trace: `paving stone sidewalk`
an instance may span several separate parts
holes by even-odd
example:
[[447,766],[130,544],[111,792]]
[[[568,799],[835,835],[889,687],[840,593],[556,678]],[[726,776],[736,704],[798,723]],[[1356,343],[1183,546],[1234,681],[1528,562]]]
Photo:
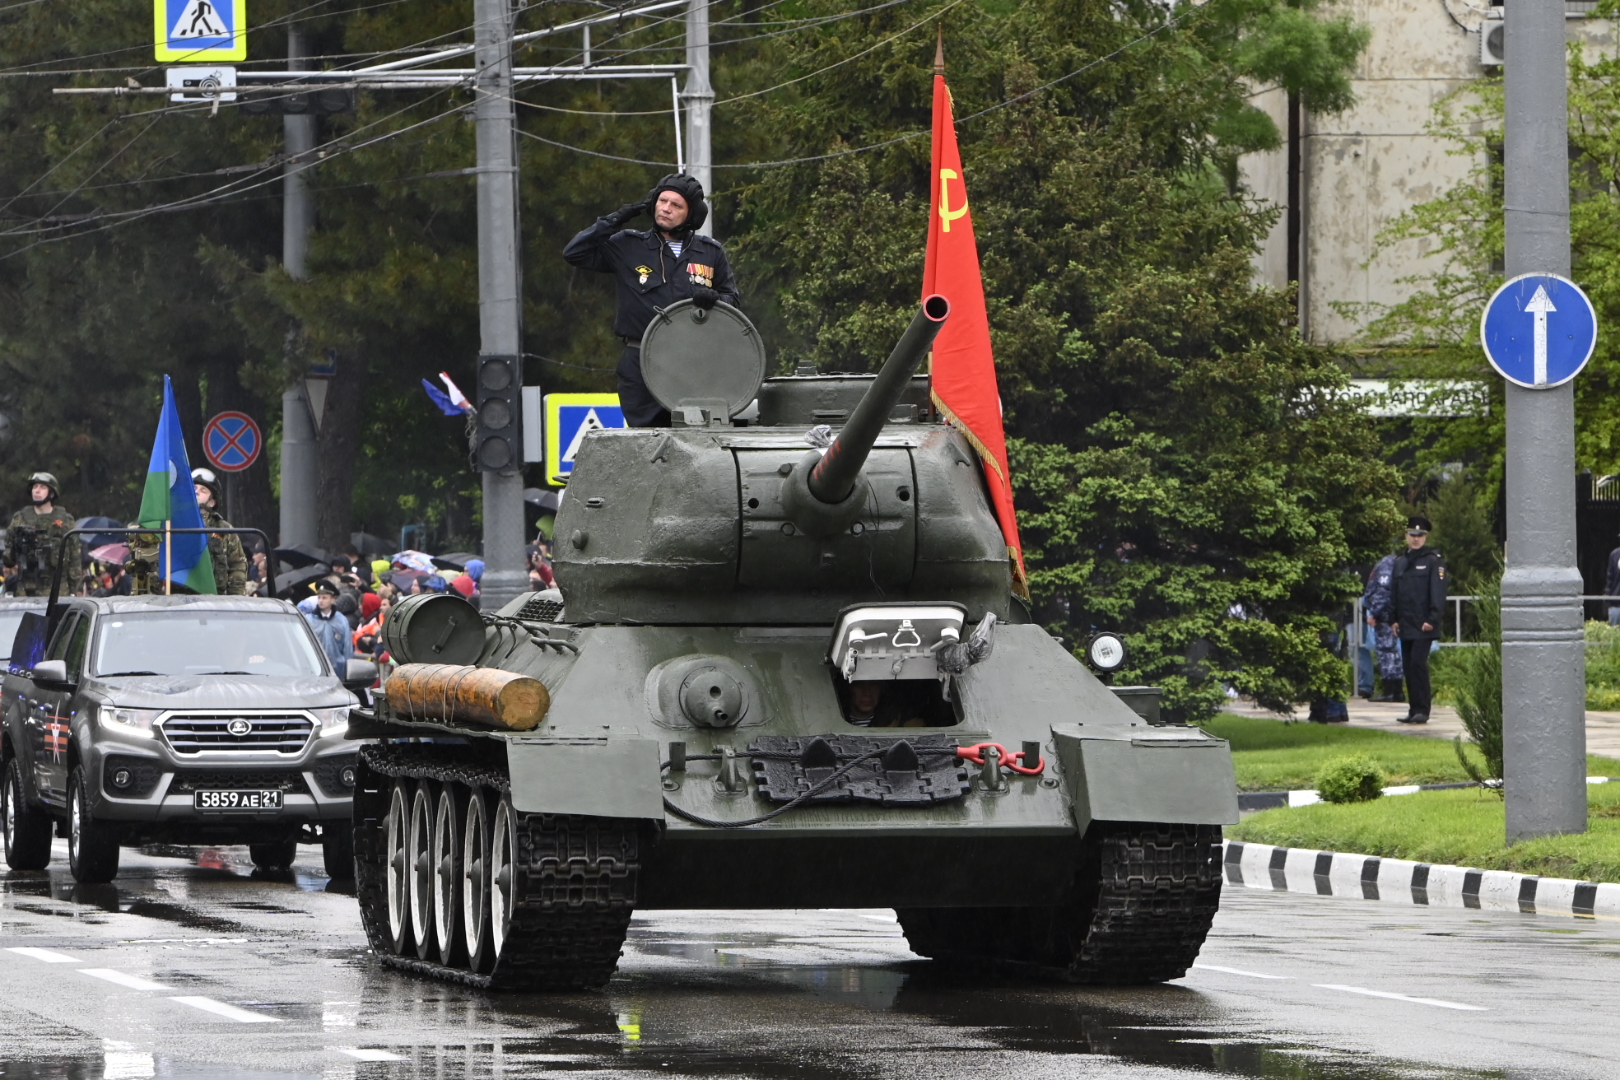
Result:
[[[1348,702],[1349,726],[1380,729],[1407,735],[1449,740],[1464,731],[1454,708],[1438,705],[1433,708],[1429,723],[1422,725],[1408,725],[1397,722],[1397,718],[1407,714],[1408,708],[1403,704],[1369,702],[1358,697]],[[1620,712],[1587,711],[1586,716],[1587,752],[1620,758]],[[1250,700],[1240,699],[1229,703],[1224,711],[1243,716],[1284,719],[1281,715],[1258,707]],[[1306,705],[1296,707],[1295,718],[1303,721],[1309,711]]]

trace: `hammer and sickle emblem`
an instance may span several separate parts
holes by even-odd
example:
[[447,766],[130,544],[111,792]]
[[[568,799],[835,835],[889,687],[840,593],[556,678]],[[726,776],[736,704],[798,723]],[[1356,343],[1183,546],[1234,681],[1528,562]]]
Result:
[[968,211],[968,205],[964,194],[963,204],[960,209],[954,210],[949,209],[948,184],[951,179],[960,179],[960,174],[951,169],[940,169],[940,199],[939,214],[942,219],[944,232],[950,232],[951,222],[966,215]]

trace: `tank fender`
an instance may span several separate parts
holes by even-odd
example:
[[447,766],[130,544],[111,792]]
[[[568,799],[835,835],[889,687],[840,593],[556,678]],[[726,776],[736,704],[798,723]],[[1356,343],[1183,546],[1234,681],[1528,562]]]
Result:
[[1239,819],[1235,774],[1228,742],[1192,730],[1122,734],[1089,733],[1080,725],[1054,725],[1051,730],[1061,772],[1073,805],[1077,825],[1083,832],[1092,820],[1217,825],[1235,824]]
[[521,812],[664,820],[660,743],[650,739],[553,735],[505,739],[513,807]]

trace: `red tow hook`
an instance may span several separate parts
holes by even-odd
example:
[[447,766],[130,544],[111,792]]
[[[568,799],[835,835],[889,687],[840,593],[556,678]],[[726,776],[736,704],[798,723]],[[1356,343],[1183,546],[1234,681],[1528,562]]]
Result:
[[1045,768],[1044,756],[1036,755],[1036,763],[1032,766],[1018,763],[1030,755],[1031,751],[1010,752],[1001,743],[987,742],[957,749],[957,757],[982,766],[984,762],[984,750],[993,747],[997,750],[1001,765],[1020,775],[1033,776],[1041,775]]

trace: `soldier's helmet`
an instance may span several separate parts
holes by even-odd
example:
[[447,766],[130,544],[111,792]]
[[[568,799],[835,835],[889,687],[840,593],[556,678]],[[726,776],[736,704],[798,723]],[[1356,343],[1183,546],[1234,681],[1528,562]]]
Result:
[[35,484],[44,484],[49,488],[53,497],[59,496],[59,484],[56,477],[49,472],[37,471],[28,477],[28,483],[30,487]]
[[199,467],[192,471],[192,478],[195,485],[206,487],[212,494],[214,500],[217,504],[222,497],[220,485],[216,474],[211,470]]

